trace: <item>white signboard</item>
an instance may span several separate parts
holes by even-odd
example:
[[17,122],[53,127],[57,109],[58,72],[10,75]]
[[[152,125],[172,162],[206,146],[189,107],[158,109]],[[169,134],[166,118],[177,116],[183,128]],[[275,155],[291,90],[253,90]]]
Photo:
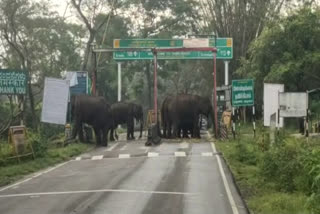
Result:
[[301,92],[303,93],[297,93],[291,92],[293,93],[280,93],[279,96],[279,101],[280,117],[306,117],[307,115],[308,101],[308,97],[307,93]]
[[43,98],[43,104],[42,108],[41,121],[43,122],[56,124],[60,124],[64,125],[66,122],[67,108],[68,104],[69,88],[69,82],[70,81],[66,80],[51,78],[45,78],[45,84]]
[[201,38],[193,38],[191,39],[184,39],[183,42],[183,47],[187,48],[200,47],[209,47],[209,39]]
[[[282,84],[274,84],[264,83],[264,98],[263,96],[264,102],[264,126],[270,126],[270,118],[272,114],[276,113],[277,118],[278,116],[279,99],[278,96],[279,92],[284,92],[284,85]],[[283,127],[283,118],[280,118],[279,125],[279,127]]]

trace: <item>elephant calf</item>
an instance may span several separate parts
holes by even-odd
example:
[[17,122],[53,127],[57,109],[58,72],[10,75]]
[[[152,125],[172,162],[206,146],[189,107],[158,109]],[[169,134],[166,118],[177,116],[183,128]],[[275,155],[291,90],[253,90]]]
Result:
[[113,116],[114,122],[114,124],[111,130],[110,139],[112,141],[114,141],[114,138],[113,133],[117,126],[121,124],[126,124],[127,126],[127,140],[135,139],[134,136],[134,118],[138,121],[140,121],[140,134],[139,138],[143,137],[142,136],[143,122],[143,110],[141,105],[133,104],[135,103],[123,102],[118,102],[111,105],[111,111]]

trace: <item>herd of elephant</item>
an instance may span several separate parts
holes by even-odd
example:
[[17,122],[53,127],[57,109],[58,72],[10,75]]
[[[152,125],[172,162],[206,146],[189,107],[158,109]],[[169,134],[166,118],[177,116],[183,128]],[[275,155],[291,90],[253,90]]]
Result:
[[[110,105],[104,97],[99,97],[84,95],[76,95],[71,98],[71,108],[74,125],[72,137],[74,138],[78,135],[80,141],[84,142],[83,131],[82,127],[84,123],[92,126],[95,133],[97,145],[107,146],[108,142],[108,134],[110,130],[110,141],[115,141],[114,136],[118,138],[115,131],[118,125],[123,124],[127,124],[127,140],[131,140],[134,139],[134,118],[140,123],[140,138],[142,137],[143,121],[143,109],[141,105],[128,102],[118,102]],[[163,130],[161,136],[165,138],[170,138],[181,137],[181,130],[183,137],[188,137],[189,131],[192,137],[200,137],[199,118],[200,115],[204,115],[208,118],[213,118],[212,110],[212,106],[209,98],[203,97],[197,95],[183,94],[178,94],[178,95],[166,97],[161,106],[161,119]]]

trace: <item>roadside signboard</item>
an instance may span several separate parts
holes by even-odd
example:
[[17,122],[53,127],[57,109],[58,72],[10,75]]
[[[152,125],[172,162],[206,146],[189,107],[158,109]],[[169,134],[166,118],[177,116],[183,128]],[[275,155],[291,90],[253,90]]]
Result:
[[89,90],[88,82],[89,78],[88,77],[88,72],[84,72],[79,71],[75,72],[77,77],[77,84],[70,86],[70,96],[74,95],[83,94],[88,94],[88,88]]
[[[217,38],[217,43],[215,46],[215,39],[115,39],[114,41],[113,48],[174,48],[193,47],[197,46],[202,47],[217,47],[217,59],[233,59],[233,42],[232,38]],[[193,52],[158,52],[158,59],[213,59],[213,52],[195,51]],[[150,51],[123,51],[119,52],[114,52],[113,56],[115,60],[144,60],[153,59],[153,53]]]
[[233,80],[232,83],[232,105],[233,107],[248,106],[253,106],[254,104],[254,84],[252,79],[246,79],[242,80]]
[[282,92],[284,93],[279,93],[279,113],[280,117],[305,117],[307,116],[308,102],[308,94],[305,92],[300,92],[302,93],[296,92]]
[[43,122],[57,124],[65,125],[66,123],[67,108],[68,104],[69,90],[69,82],[70,81],[66,80],[51,78],[47,78],[46,76],[45,80],[45,84],[43,98],[43,104],[42,108],[41,121]]
[[[276,118],[278,118],[279,98],[279,92],[284,92],[284,85],[282,84],[276,84],[268,83],[264,83],[264,95],[263,99],[264,101],[263,105],[264,109],[263,108],[264,118],[264,126],[269,126],[273,125],[270,123],[272,123],[270,119],[273,114],[276,114]],[[281,127],[283,127],[283,118],[280,118],[278,126]]]
[[0,94],[13,95],[22,95],[26,94],[27,82],[27,74],[26,72],[21,70],[7,69],[0,69]]

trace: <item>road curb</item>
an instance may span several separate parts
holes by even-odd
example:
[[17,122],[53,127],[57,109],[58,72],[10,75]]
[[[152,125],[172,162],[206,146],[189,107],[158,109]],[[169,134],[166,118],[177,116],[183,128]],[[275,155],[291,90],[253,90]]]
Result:
[[237,192],[238,193],[246,211],[249,214],[253,214],[249,209],[245,200],[244,199],[244,198],[237,183],[235,179],[235,177],[228,163],[223,154],[224,153],[217,151],[221,154],[220,157],[221,157],[231,176],[230,176],[233,183]]

